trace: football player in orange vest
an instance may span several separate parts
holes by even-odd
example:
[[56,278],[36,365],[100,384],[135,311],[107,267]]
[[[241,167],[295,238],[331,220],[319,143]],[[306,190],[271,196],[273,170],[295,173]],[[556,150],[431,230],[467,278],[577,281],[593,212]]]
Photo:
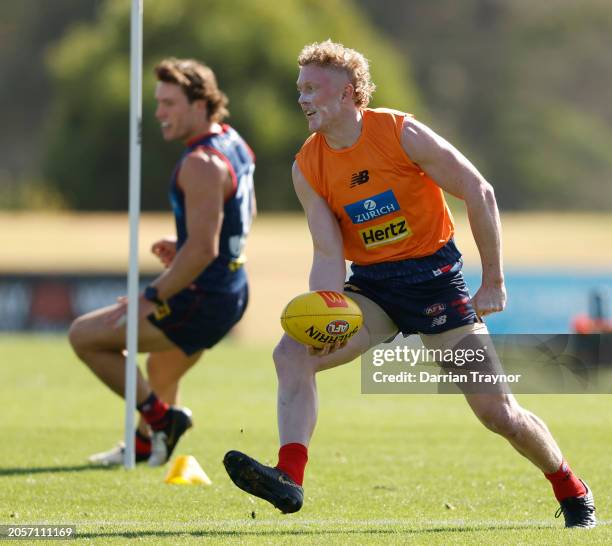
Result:
[[[315,378],[317,372],[350,362],[374,346],[399,334],[419,334],[426,348],[454,349],[466,339],[489,339],[489,361],[497,361],[481,316],[503,311],[506,300],[502,263],[500,219],[493,188],[460,152],[413,116],[396,110],[367,108],[373,89],[367,61],[361,53],[329,41],[305,46],[299,56],[298,101],[312,133],[296,156],[292,171],[294,187],[306,213],[315,251],[310,277],[310,290],[345,291],[360,305],[364,315],[364,327],[343,345],[329,345],[319,351],[308,349],[285,334],[273,353],[279,384],[278,400],[280,447],[277,467],[267,467],[239,451],[228,451],[223,462],[235,485],[270,502],[284,513],[299,511],[303,502],[302,485],[309,443],[316,423],[318,402]],[[550,481],[568,527],[595,527],[594,498],[587,485],[573,474],[544,422],[520,406],[505,384],[492,390],[464,389],[464,394],[473,412],[488,429],[506,438],[518,452],[530,460]],[[461,271],[462,258],[453,241],[454,223],[443,196],[443,190],[465,201],[472,233],[481,256],[482,284],[470,299]],[[352,275],[345,285],[345,259],[352,261]]]

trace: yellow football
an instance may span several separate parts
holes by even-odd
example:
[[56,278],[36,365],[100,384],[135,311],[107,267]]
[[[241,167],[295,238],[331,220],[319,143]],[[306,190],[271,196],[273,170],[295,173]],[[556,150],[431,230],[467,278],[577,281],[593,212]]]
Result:
[[287,334],[298,342],[318,348],[322,348],[326,344],[347,340],[358,332],[363,322],[363,318],[361,310],[355,301],[342,293],[331,291],[315,291],[302,294],[292,299],[283,310],[281,317],[281,326]]

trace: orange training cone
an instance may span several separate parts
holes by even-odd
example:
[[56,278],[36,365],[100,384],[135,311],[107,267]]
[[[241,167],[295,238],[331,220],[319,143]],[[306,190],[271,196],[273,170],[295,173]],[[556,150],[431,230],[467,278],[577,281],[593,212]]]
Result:
[[192,456],[178,456],[170,468],[165,478],[165,483],[174,484],[192,484],[213,485],[211,481],[195,458]]

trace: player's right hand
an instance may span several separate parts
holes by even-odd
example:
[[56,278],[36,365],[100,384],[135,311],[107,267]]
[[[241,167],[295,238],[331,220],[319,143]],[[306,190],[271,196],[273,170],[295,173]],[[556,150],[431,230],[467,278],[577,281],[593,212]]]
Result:
[[311,346],[306,346],[310,355],[320,357],[325,356],[334,352],[342,348],[346,345],[348,340],[345,341],[326,344],[322,348],[318,349]]
[[108,325],[113,328],[120,328],[124,326],[126,322],[127,316],[127,308],[128,300],[127,296],[120,296],[117,298],[117,302],[113,309],[106,313],[103,320]]
[[152,253],[159,258],[159,259],[165,267],[169,267],[173,260],[176,254],[176,239],[166,237],[157,241],[152,245],[151,250]]
[[[103,320],[105,323],[113,328],[121,328],[125,326],[127,320],[128,302],[127,296],[118,296],[116,305],[105,314]],[[138,311],[138,317],[141,321],[155,310],[155,305],[144,298],[143,294],[139,294]]]

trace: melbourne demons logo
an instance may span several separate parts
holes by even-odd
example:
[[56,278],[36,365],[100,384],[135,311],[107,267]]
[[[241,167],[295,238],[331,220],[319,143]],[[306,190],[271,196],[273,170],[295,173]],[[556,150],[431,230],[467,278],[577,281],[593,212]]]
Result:
[[343,295],[339,293],[330,291],[316,291],[321,296],[328,308],[336,308],[343,307],[348,308],[348,303]]

